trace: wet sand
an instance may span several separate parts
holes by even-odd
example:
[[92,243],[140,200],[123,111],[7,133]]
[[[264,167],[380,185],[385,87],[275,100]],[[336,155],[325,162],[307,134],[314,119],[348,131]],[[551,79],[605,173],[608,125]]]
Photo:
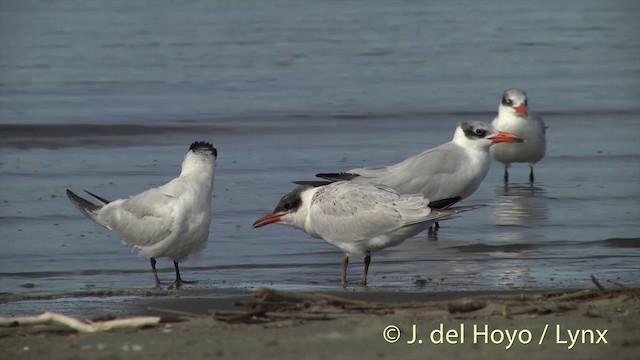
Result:
[[[435,294],[362,291],[358,292],[342,291],[323,293],[319,296],[336,296],[348,303],[343,306],[320,306],[314,303],[304,311],[276,311],[277,306],[258,317],[245,317],[231,323],[214,319],[245,312],[241,304],[256,302],[251,295],[217,298],[197,297],[183,298],[172,292],[162,297],[152,296],[140,298],[129,307],[128,315],[159,313],[164,320],[159,326],[137,330],[122,330],[91,334],[80,334],[51,325],[0,328],[0,352],[5,359],[46,359],[207,358],[247,359],[252,358],[302,359],[306,358],[387,359],[437,357],[452,358],[468,357],[470,353],[479,358],[504,359],[516,356],[522,359],[554,358],[575,359],[599,359],[615,354],[617,359],[636,359],[640,354],[640,334],[636,330],[640,317],[639,289],[604,292],[577,289],[572,291],[526,292],[456,292]],[[318,296],[317,293],[292,292],[290,296]],[[359,305],[351,307],[349,301],[372,305],[370,310]],[[466,308],[473,303],[477,309]]]

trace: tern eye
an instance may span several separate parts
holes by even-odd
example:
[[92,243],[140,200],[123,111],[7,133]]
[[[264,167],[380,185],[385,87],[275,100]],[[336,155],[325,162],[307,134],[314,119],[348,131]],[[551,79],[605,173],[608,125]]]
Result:
[[475,132],[475,134],[480,135],[478,136],[484,137],[486,134],[486,130],[482,129],[476,129]]
[[504,99],[504,104],[507,105],[512,105],[513,103],[513,101],[511,99],[507,98]]

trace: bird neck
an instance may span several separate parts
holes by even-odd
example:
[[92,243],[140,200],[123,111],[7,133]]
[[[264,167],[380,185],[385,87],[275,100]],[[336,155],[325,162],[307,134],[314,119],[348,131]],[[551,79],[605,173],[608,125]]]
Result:
[[182,178],[189,178],[190,180],[203,185],[208,189],[213,188],[213,182],[215,169],[212,164],[206,165],[201,164],[198,166],[183,166],[180,176]]
[[471,140],[466,137],[461,130],[458,134],[457,130],[451,143],[453,143],[460,147],[467,153],[483,152],[487,152],[490,145],[489,141],[483,139]]
[[294,212],[286,215],[286,223],[295,227],[303,230],[309,232],[309,229],[307,229],[307,223],[314,196],[319,188],[312,188],[305,191],[300,194],[302,200],[301,204],[298,209]]
[[[526,120],[526,117],[525,117],[518,115],[515,110],[509,107],[504,106],[500,106],[498,112],[498,118],[501,120],[506,120],[511,121],[520,119],[521,121],[522,119]],[[502,130],[504,129],[500,129],[498,130]]]

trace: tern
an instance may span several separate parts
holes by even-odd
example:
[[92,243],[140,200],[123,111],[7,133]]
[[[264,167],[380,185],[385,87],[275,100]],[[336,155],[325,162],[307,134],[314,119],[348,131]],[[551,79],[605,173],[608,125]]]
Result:
[[530,170],[529,181],[534,183],[534,165],[544,157],[546,149],[546,126],[543,119],[539,115],[530,113],[528,107],[528,100],[525,92],[515,88],[504,91],[498,110],[498,114],[491,124],[501,130],[509,132],[527,141],[519,144],[500,144],[491,148],[491,153],[496,160],[504,164],[504,183],[508,182],[509,175],[508,170],[511,163],[524,162],[529,163]]
[[461,212],[477,208],[478,206],[459,207],[439,210],[433,210],[428,206],[429,200],[420,195],[402,195],[387,186],[345,181],[341,181],[322,186],[302,185],[283,196],[273,211],[264,215],[253,224],[254,228],[276,223],[290,225],[304,231],[314,237],[324,239],[344,252],[342,271],[342,286],[346,287],[347,283],[346,278],[349,256],[364,256],[364,270],[361,283],[366,286],[368,270],[371,259],[371,251],[377,250],[397,245],[428,227],[435,221],[450,218]]
[[[329,181],[296,181],[295,184],[322,185],[334,181],[347,180],[354,182],[380,184],[387,186],[402,194],[421,194],[426,198],[435,200],[429,205],[433,208],[442,208],[444,203],[448,206],[473,194],[486,176],[490,166],[491,160],[489,149],[492,145],[503,142],[513,143],[524,141],[510,133],[499,131],[490,124],[479,121],[461,121],[457,127],[452,140],[408,158],[394,165],[357,168],[341,173],[320,173],[315,176]],[[448,199],[458,199],[452,202]]]
[[94,222],[114,232],[125,245],[138,250],[140,255],[150,258],[151,266],[155,277],[156,289],[161,286],[156,269],[156,258],[167,257],[173,260],[177,279],[168,288],[180,288],[183,283],[194,283],[198,281],[183,281],[180,275],[179,263],[205,248],[211,221],[213,184],[217,151],[211,144],[204,142],[193,142],[184,158],[180,175],[164,185],[150,189],[128,198],[110,201],[85,190],[90,195],[99,201],[100,206],[84,199],[67,189],[67,194],[73,205]]

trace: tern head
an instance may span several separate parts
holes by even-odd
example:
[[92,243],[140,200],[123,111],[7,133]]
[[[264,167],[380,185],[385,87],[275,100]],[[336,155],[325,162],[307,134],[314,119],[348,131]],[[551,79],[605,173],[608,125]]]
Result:
[[207,142],[193,142],[191,145],[182,163],[182,174],[195,170],[201,170],[211,168],[215,165],[215,161],[217,157],[217,149]]
[[253,223],[253,227],[256,228],[275,223],[280,223],[294,226],[303,230],[313,196],[317,187],[306,185],[302,185],[282,197],[273,211],[266,214]]
[[490,124],[479,121],[462,121],[459,125],[454,135],[453,142],[464,147],[486,150],[495,143],[508,142],[512,143],[525,141],[510,133],[499,131]]
[[504,91],[502,96],[501,103],[499,106],[499,115],[509,115],[527,118],[528,114],[528,102],[526,93],[520,89],[512,88]]

